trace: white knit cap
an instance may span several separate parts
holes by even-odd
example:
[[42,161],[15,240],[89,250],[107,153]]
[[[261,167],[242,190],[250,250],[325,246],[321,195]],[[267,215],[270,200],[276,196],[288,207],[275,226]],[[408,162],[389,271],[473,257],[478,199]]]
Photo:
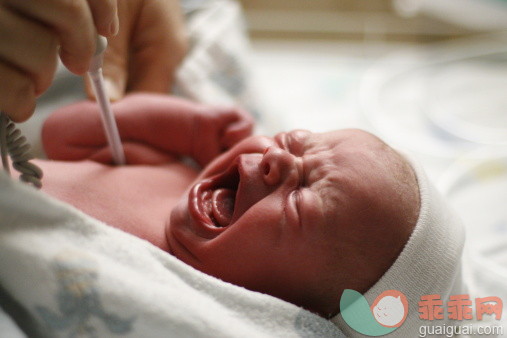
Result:
[[[460,219],[453,214],[434,186],[430,183],[421,166],[415,161],[410,161],[416,173],[419,186],[421,205],[419,217],[413,232],[401,253],[394,263],[375,285],[367,291],[364,295],[370,306],[382,292],[389,290],[397,290],[403,293],[407,298],[409,309],[405,322],[396,330],[387,336],[392,337],[413,337],[418,335],[419,330],[422,325],[431,325],[436,323],[419,318],[418,306],[421,296],[436,294],[440,295],[445,305],[448,296],[468,293],[462,279],[461,262],[464,240],[464,229]],[[364,337],[350,328],[339,314],[331,319],[348,337]],[[450,324],[444,310],[444,319],[438,321],[438,325]]]

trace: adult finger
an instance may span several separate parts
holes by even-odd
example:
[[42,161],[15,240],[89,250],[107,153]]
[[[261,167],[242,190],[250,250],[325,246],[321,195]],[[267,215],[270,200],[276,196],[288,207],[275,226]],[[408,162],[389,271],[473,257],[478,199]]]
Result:
[[17,11],[23,15],[41,22],[49,26],[56,31],[59,38],[60,46],[60,57],[65,66],[71,71],[77,74],[83,74],[88,69],[91,59],[95,51],[95,28],[91,10],[86,0],[32,0],[28,1],[10,0],[4,0],[9,7]]
[[35,99],[36,99],[33,81],[24,73],[5,63],[0,61],[0,74],[3,74],[0,78],[0,110],[4,112],[15,122],[22,122],[28,119],[32,115],[35,108]]
[[96,28],[98,33],[106,37],[117,35],[119,27],[119,21],[117,9],[117,0],[87,0],[90,7]]
[[31,78],[34,84],[35,95],[39,95],[49,87],[52,81],[57,65],[57,38],[51,30],[43,25],[20,16],[11,10],[0,7],[0,36],[7,37],[0,40],[0,59],[7,65],[15,67],[24,72]]
[[[117,9],[118,15],[121,19],[119,22],[119,30],[117,35],[108,38],[108,46],[104,56],[103,71],[107,93],[112,101],[119,100],[125,93],[127,81],[129,55],[129,51],[131,36],[131,32],[135,27],[136,19],[139,14],[140,6],[140,1],[133,1],[119,1]],[[88,78],[86,78],[86,93],[89,98],[95,98],[92,88]]]

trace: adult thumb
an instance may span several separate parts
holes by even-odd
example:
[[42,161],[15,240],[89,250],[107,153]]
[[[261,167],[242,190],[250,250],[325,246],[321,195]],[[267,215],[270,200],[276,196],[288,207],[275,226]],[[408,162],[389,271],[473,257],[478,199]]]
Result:
[[178,0],[152,0],[144,1],[138,17],[135,31],[132,31],[128,82],[127,83],[127,91],[138,91],[168,93],[172,86],[176,69],[185,56],[187,48],[187,38],[182,15]]
[[[178,0],[131,0],[131,1],[118,1],[118,14],[120,19],[119,34],[108,40],[109,44],[104,56],[103,72],[109,97],[112,101],[121,99],[127,92],[138,91],[164,93],[168,93],[172,86],[176,69],[185,56],[187,49],[187,37],[183,17]],[[89,98],[94,98],[93,90],[88,80],[86,90]]]
[[[135,25],[135,8],[131,8],[134,1],[118,1],[119,30],[117,35],[108,38],[108,45],[104,55],[102,70],[107,94],[112,102],[120,99],[124,96],[127,89],[128,75],[128,67],[129,69],[128,59],[130,44],[130,38],[131,30]],[[91,83],[90,78],[86,76],[85,87],[86,94],[90,98],[95,100],[95,95]]]

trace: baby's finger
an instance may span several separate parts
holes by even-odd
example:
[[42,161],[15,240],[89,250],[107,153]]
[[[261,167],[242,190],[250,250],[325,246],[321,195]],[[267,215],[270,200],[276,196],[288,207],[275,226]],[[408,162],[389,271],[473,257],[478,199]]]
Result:
[[0,59],[6,63],[21,70],[31,77],[34,84],[35,95],[39,95],[49,87],[52,81],[57,65],[57,38],[50,29],[36,22],[20,16],[14,12],[4,8],[0,8],[0,36],[12,37],[8,39],[0,39]]
[[28,119],[32,115],[35,108],[35,97],[34,85],[31,79],[25,74],[14,68],[0,61],[0,74],[3,74],[0,78],[0,110],[4,112],[15,122],[22,122]]
[[238,121],[238,122],[228,126],[222,135],[220,141],[223,150],[231,148],[236,144],[247,137],[252,135],[253,124],[246,121]]
[[136,142],[131,142],[127,141],[122,143],[123,145],[126,159],[126,163],[130,165],[160,165],[166,163],[175,162],[175,157],[168,153],[155,148],[149,145]]
[[230,148],[235,144],[252,134],[254,122],[253,118],[247,112],[237,108],[229,108],[229,109],[216,112],[217,115],[221,120],[223,127],[220,137],[220,142],[222,149],[226,149]]
[[60,57],[67,68],[74,73],[78,74],[82,74],[86,72],[89,66],[92,57],[95,51],[95,29],[91,10],[86,0],[74,0],[70,1],[58,0],[32,0],[28,1],[10,0],[4,0],[10,8],[12,8],[23,15],[39,21],[55,30],[59,38],[60,44]]
[[221,138],[220,142],[224,150],[230,148],[240,141],[251,135],[252,135],[253,123],[245,120],[241,120],[237,122],[228,126],[224,132]]

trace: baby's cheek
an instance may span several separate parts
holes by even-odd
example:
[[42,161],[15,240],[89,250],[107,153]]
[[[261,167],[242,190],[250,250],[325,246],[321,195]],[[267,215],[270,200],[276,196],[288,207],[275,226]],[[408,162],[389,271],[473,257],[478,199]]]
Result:
[[169,252],[174,255],[181,260],[185,262],[185,257],[179,255],[179,250],[175,250],[177,245],[176,237],[178,233],[183,233],[188,226],[189,222],[188,213],[185,211],[188,209],[186,205],[186,199],[188,198],[185,194],[175,206],[172,210],[170,216],[169,220],[165,226],[165,230],[166,240],[170,247]]

